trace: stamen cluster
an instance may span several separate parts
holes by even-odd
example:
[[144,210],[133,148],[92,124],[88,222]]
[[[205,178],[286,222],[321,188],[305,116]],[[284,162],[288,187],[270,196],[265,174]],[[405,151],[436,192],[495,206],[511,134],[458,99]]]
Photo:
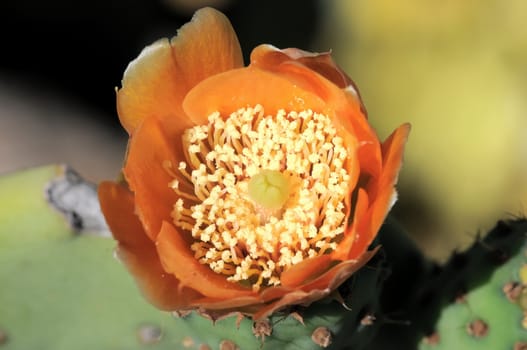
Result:
[[[247,283],[257,290],[262,286],[279,285],[281,272],[307,258],[328,253],[335,249],[343,233],[346,219],[345,196],[349,194],[350,178],[345,166],[350,155],[342,138],[328,116],[308,110],[287,112],[281,109],[275,116],[266,115],[262,106],[258,105],[253,108],[243,108],[225,117],[216,112],[209,116],[207,125],[196,126],[187,130],[183,137],[186,161],[179,164],[170,186],[179,196],[172,213],[174,225],[190,232],[195,240],[191,247],[197,259],[217,273],[227,275],[229,281]],[[278,171],[287,178],[289,195],[282,207],[271,211],[261,206],[249,196],[248,185],[251,178],[264,170]]]

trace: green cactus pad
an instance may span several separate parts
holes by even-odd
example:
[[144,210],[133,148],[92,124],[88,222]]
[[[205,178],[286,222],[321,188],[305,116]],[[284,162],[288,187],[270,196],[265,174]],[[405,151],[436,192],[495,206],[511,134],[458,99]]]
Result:
[[[64,214],[52,207],[46,198],[46,192],[51,182],[63,177],[70,171],[61,166],[48,166],[6,175],[0,178],[0,288],[0,350],[51,349],[55,350],[86,349],[143,349],[147,346],[153,349],[174,349],[180,340],[174,331],[172,317],[165,313],[161,313],[149,306],[137,292],[135,285],[124,269],[113,257],[113,248],[115,244],[111,239],[77,231],[65,218]],[[161,337],[156,337],[156,332],[161,332]]]
[[519,220],[510,223],[501,222],[485,239],[477,241],[467,252],[452,259],[445,269],[444,275],[451,274],[451,281],[456,281],[458,292],[455,301],[443,309],[433,331],[421,341],[419,350],[463,349],[516,350],[527,348],[527,324],[521,302],[522,295],[525,291],[527,281],[523,281],[519,272],[527,263],[527,245],[525,241],[527,232],[527,221]]
[[45,198],[45,189],[49,182],[60,175],[63,167],[57,166],[47,166],[16,173],[11,173],[0,177],[0,252],[4,253],[17,248],[24,247],[29,244],[35,244],[64,238],[70,236],[71,232],[67,229],[64,219],[59,213],[51,209]]
[[368,349],[381,350],[392,348],[411,350],[461,349],[518,350],[525,349],[527,334],[524,310],[527,298],[527,264],[527,219],[501,221],[485,237],[478,237],[469,249],[461,253],[455,252],[445,264],[439,265],[425,259],[404,236],[392,230],[390,235],[380,235],[380,242],[384,245],[386,257],[393,272],[385,283],[381,298],[381,305],[387,321],[380,328]]
[[[97,227],[97,215],[91,207],[93,191],[70,170],[61,166],[49,166],[6,175],[0,178],[0,255],[0,350],[35,349],[52,350],[89,349],[223,349],[319,349],[325,347],[329,349],[363,349],[374,335],[379,323],[374,319],[380,316],[378,297],[385,277],[384,260],[378,256],[339,289],[342,300],[350,309],[333,300],[323,300],[307,308],[297,308],[272,316],[268,325],[254,325],[250,319],[242,319],[238,328],[236,316],[214,322],[194,313],[182,318],[154,309],[143,299],[125,268],[113,256],[114,241],[85,229]],[[58,185],[58,197],[50,196],[50,185]],[[73,200],[69,197],[71,186],[80,191]]]

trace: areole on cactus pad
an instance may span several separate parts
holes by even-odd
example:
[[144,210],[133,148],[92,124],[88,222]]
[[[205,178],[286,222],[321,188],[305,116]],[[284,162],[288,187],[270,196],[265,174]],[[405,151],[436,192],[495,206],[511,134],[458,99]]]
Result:
[[130,136],[123,172],[124,181],[100,183],[99,190],[101,207],[114,237],[118,241],[117,254],[133,275],[149,301],[163,310],[199,310],[214,318],[235,312],[261,319],[286,306],[310,303],[329,295],[375,254],[375,249],[368,250],[396,197],[395,185],[409,128],[405,123],[382,144],[369,124],[358,92],[351,80],[333,61],[329,53],[311,53],[296,49],[281,50],[269,45],[258,46],[252,52],[250,65],[244,67],[237,37],[225,16],[209,7],[197,12],[191,22],[183,26],[175,38],[161,40],[145,48],[125,71],[121,88],[117,92],[117,104],[120,121]]

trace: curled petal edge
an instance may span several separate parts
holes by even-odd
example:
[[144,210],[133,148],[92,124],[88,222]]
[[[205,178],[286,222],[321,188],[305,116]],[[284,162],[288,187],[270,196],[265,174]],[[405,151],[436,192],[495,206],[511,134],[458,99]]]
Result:
[[134,277],[139,288],[147,300],[158,308],[164,310],[172,310],[182,308],[202,296],[192,290],[184,289],[174,277],[166,273],[162,267],[153,242],[146,235],[140,222],[134,212],[133,194],[122,185],[111,182],[102,182],[98,189],[101,207],[114,237],[118,243],[116,254],[119,259],[127,268]]

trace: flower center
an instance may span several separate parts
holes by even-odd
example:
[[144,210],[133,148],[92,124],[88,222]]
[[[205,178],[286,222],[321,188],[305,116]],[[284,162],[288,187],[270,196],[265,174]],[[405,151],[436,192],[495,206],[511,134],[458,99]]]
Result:
[[290,187],[288,183],[288,179],[279,171],[273,170],[263,170],[251,178],[248,184],[248,193],[251,199],[257,204],[262,206],[267,209],[276,209],[281,208],[289,196],[289,191]]
[[208,117],[208,124],[187,129],[183,137],[186,162],[181,162],[170,186],[179,196],[172,213],[174,224],[183,229],[190,231],[195,241],[191,246],[196,258],[217,273],[226,275],[230,281],[250,284],[256,290],[262,286],[279,285],[281,272],[305,259],[328,253],[335,249],[344,231],[347,210],[343,200],[350,193],[349,186],[350,177],[345,168],[349,155],[343,141],[329,117],[308,110],[288,113],[282,110],[274,116],[265,116],[262,106],[240,109],[226,118],[215,112]]

